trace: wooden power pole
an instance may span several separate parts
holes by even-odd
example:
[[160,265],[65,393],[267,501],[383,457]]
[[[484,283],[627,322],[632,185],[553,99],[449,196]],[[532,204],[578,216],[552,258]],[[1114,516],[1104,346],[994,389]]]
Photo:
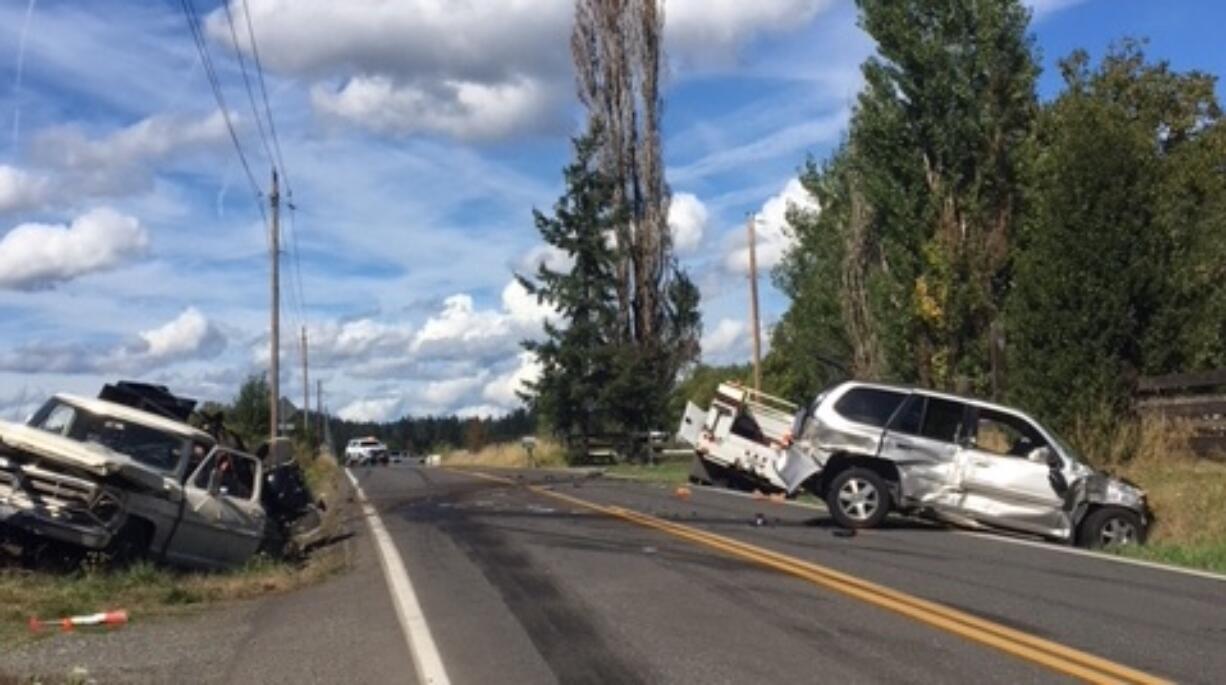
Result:
[[309,393],[308,346],[307,331],[305,325],[301,327],[303,395],[302,417],[304,434],[309,445],[311,442],[311,433],[310,412]]
[[270,370],[270,439],[275,439],[279,433],[279,340],[280,336],[279,297],[279,199],[277,170],[273,168],[270,198],[271,211],[270,242],[271,272]]
[[761,391],[761,348],[759,318],[758,282],[757,273],[755,223],[755,217],[751,214],[747,220],[750,288],[751,301],[750,306],[750,324],[752,328],[753,354],[753,378],[755,391]]
[[325,433],[324,430],[324,417],[322,401],[322,381],[317,379],[316,406],[316,418],[319,424],[318,429],[318,435],[321,442],[323,441]]

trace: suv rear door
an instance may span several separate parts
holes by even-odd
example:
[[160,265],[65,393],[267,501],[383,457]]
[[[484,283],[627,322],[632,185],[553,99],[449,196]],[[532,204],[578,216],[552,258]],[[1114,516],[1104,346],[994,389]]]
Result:
[[882,441],[881,457],[900,465],[903,495],[920,501],[927,505],[941,507],[955,507],[958,503],[957,455],[960,441],[965,432],[967,409],[965,403],[917,392],[911,395],[892,420]]
[[962,484],[965,495],[963,506],[967,513],[988,523],[1048,535],[1067,528],[1067,517],[1063,509],[1063,498],[1056,493],[1051,481],[1051,468],[1047,463],[1031,461],[1028,457],[1036,448],[1050,447],[1036,426],[1022,416],[984,407],[971,407],[972,430],[960,455]]

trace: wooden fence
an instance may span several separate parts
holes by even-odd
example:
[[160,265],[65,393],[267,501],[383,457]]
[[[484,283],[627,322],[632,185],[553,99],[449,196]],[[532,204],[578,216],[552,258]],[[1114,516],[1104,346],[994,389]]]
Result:
[[1156,416],[1181,419],[1190,422],[1195,433],[1191,440],[1191,447],[1198,455],[1226,460],[1226,369],[1206,372],[1173,374],[1161,376],[1141,378],[1137,385],[1136,409],[1143,416]]

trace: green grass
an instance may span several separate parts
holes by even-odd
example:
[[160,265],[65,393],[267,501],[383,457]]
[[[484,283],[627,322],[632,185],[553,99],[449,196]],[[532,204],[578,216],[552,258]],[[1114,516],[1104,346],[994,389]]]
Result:
[[1226,574],[1226,541],[1211,542],[1186,544],[1168,543],[1156,543],[1140,546],[1124,547],[1117,552],[1123,556],[1149,561]]
[[621,463],[607,468],[605,474],[646,481],[673,484],[682,484],[688,482],[690,466],[690,460],[670,460],[661,462],[655,465]]

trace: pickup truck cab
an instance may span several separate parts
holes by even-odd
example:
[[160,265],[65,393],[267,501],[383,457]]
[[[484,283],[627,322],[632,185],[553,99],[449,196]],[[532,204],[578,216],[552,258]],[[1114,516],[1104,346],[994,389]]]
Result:
[[1151,518],[1143,490],[1092,468],[1052,430],[1020,410],[967,397],[918,388],[877,383],[844,382],[820,394],[813,402],[793,415],[789,429],[781,429],[778,412],[765,411],[749,392],[738,386],[722,386],[706,415],[692,403],[683,418],[681,437],[694,445],[702,467],[714,466],[791,494],[805,488],[824,500],[838,525],[855,528],[876,527],[893,510],[925,516],[964,527],[1009,529],[1090,547],[1142,543]]
[[266,513],[261,503],[263,464],[250,454],[218,445],[211,435],[184,422],[122,404],[59,393],[47,401],[25,425],[0,420],[0,526],[89,550],[124,551],[152,556],[179,565],[216,568],[242,564],[255,553],[266,533]]

